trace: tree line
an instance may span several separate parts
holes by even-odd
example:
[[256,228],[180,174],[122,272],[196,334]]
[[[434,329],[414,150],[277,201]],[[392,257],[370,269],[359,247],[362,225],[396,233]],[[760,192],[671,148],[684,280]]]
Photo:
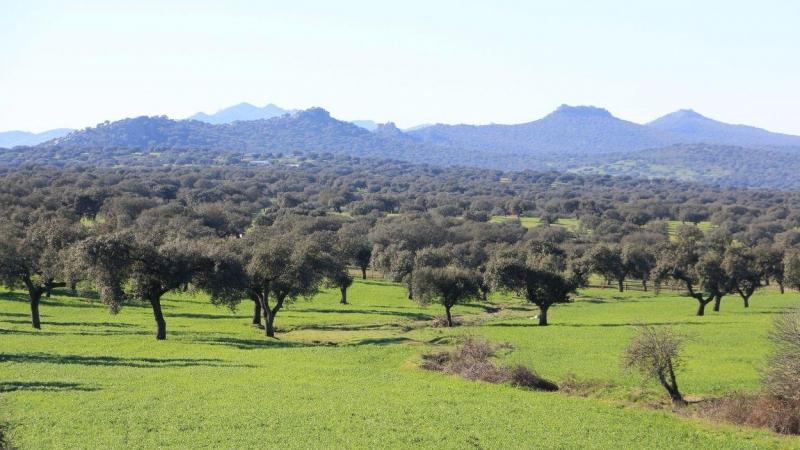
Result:
[[[171,290],[194,288],[208,293],[212,302],[232,308],[252,301],[253,325],[262,326],[267,336],[275,336],[278,313],[289,303],[328,288],[339,289],[343,305],[348,303],[347,290],[353,281],[352,268],[363,277],[370,266],[406,288],[410,300],[443,306],[446,323],[453,326],[452,309],[462,303],[487,301],[491,292],[507,293],[539,307],[539,325],[547,325],[551,306],[566,302],[595,276],[622,286],[628,279],[641,282],[644,289],[677,286],[697,302],[699,316],[712,301],[717,312],[725,296],[738,295],[746,308],[754,292],[767,285],[800,289],[798,197],[785,192],[720,190],[669,182],[637,183],[603,177],[481,171],[451,171],[387,162],[364,161],[364,167],[354,166],[352,159],[322,158],[303,165],[275,165],[259,170],[207,168],[177,169],[51,169],[38,167],[1,172],[0,275],[5,286],[27,290],[32,326],[40,328],[39,305],[56,288],[91,287],[114,314],[130,301],[146,302],[152,307],[157,339],[166,339],[167,328],[161,300]],[[543,224],[526,230],[517,219],[498,223],[489,220],[494,216],[538,216]],[[550,223],[561,217],[577,217],[579,224],[574,230]],[[713,226],[705,232],[691,223],[710,220]],[[672,233],[666,220],[684,220]]]

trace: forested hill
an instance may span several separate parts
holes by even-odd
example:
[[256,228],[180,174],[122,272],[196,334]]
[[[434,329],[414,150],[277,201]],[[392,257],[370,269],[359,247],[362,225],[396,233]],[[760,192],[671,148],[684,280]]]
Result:
[[700,142],[710,144],[718,144],[755,147],[774,146],[800,147],[800,136],[796,136],[772,132],[751,126],[729,124],[717,121],[704,116],[692,110],[680,110],[666,115],[647,124],[648,128],[655,129],[668,134],[675,140],[685,143],[695,143]]
[[[635,176],[642,178],[669,178],[730,186],[800,188],[800,147],[785,146],[800,138],[716,122],[693,113],[671,115],[645,126],[617,119],[604,109],[564,106],[541,120],[519,125],[452,126],[438,125],[405,132],[390,124],[381,125],[372,132],[348,122],[338,120],[319,107],[267,119],[214,124],[193,120],[173,120],[166,117],[141,117],[106,123],[72,133],[36,146],[0,150],[0,165],[13,166],[30,163],[53,165],[180,165],[259,164],[276,157],[328,153],[350,156],[400,160],[443,166],[459,165],[505,170],[550,170]],[[732,141],[737,136],[750,144],[715,143],[714,139]]]
[[300,153],[325,152],[358,156],[388,157],[413,160],[425,159],[424,145],[410,136],[400,133],[373,133],[359,126],[332,118],[328,112],[320,108],[313,108],[306,110],[269,119],[235,122],[227,124],[214,124],[193,120],[173,120],[164,116],[132,118],[98,125],[40,145],[39,149],[73,149],[77,150],[94,149],[167,150],[213,150],[222,153]]
[[448,147],[455,147],[497,154],[526,154],[530,155],[553,154],[593,154],[661,147],[676,142],[674,138],[662,131],[619,119],[613,116],[605,109],[590,107],[574,107],[563,105],[544,118],[532,122],[514,125],[435,125],[409,132],[413,136],[425,142]]

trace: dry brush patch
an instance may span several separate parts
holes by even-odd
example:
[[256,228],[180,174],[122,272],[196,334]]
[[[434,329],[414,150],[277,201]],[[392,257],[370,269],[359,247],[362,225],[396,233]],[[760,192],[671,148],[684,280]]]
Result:
[[523,366],[507,367],[497,366],[491,359],[500,349],[511,349],[510,344],[492,344],[484,340],[470,336],[468,336],[453,351],[424,354],[421,367],[428,370],[440,371],[460,376],[466,379],[501,384],[505,383],[533,390],[550,391],[558,391],[558,385],[537,375],[533,370]]
[[779,315],[769,336],[775,347],[764,374],[764,391],[756,394],[735,393],[706,403],[698,411],[698,415],[717,420],[722,420],[744,425],[767,428],[782,434],[800,435],[800,310],[794,310]]
[[736,393],[721,398],[707,401],[698,408],[697,414],[702,417],[714,420],[731,422],[736,424],[770,429],[781,434],[800,435],[800,402],[778,397],[769,393],[759,394],[748,394]]

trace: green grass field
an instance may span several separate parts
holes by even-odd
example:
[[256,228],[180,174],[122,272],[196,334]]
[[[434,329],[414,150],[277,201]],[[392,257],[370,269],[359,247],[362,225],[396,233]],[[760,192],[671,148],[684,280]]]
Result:
[[[569,230],[574,231],[578,230],[580,223],[579,219],[571,218],[558,218],[556,222],[551,225],[556,226],[561,226]],[[532,228],[538,226],[541,222],[538,217],[520,217],[519,219],[522,226],[526,228]],[[680,221],[668,221],[667,227],[669,235],[674,235],[678,227],[685,223]],[[517,216],[492,216],[489,222],[497,223],[512,220],[516,220]],[[705,221],[697,223],[697,225],[700,230],[705,232],[711,229],[714,226],[710,223],[712,222]]]
[[[684,224],[690,224],[692,223],[677,221],[668,221],[668,231],[670,235],[674,235],[678,228],[680,226]],[[706,232],[710,230],[713,226],[711,222],[706,221],[702,221],[698,223],[697,222],[697,226],[701,231]]]
[[[558,218],[556,222],[551,225],[556,226],[560,226],[573,231],[577,230],[579,223],[578,219],[572,218]],[[520,217],[519,219],[522,226],[526,228],[532,228],[538,226],[541,222],[538,217]],[[492,216],[489,222],[497,223],[512,220],[516,220],[517,216]]]
[[[406,299],[401,287],[377,281],[357,281],[350,292],[351,305],[340,305],[333,291],[293,304],[278,316],[279,340],[268,340],[249,324],[250,302],[235,313],[210,305],[202,295],[168,294],[164,310],[168,323],[168,341],[154,341],[150,308],[130,305],[113,317],[101,305],[61,294],[42,304],[43,330],[35,331],[28,325],[28,305],[21,293],[0,292],[0,419],[7,423],[9,438],[17,448],[126,448],[404,448],[800,448],[800,439],[689,418],[650,405],[663,395],[652,385],[643,390],[639,379],[621,372],[619,358],[637,323],[672,324],[689,336],[685,370],[678,379],[687,396],[708,397],[736,390],[757,390],[760,369],[768,353],[767,331],[775,312],[800,302],[800,294],[758,293],[747,311],[734,296],[724,299],[722,312],[695,318],[695,301],[686,298],[607,290],[586,290],[573,304],[556,306],[550,312],[551,327],[536,327],[534,309],[512,299],[494,298],[495,313],[480,305],[456,306],[454,314],[467,325],[450,329],[430,328],[430,320],[443,312],[435,306],[421,308]],[[500,357],[505,364],[521,363],[558,382],[571,373],[582,379],[600,379],[608,386],[586,398],[559,393],[542,393],[466,380],[417,368],[422,353],[453,345],[455,337],[469,333],[514,345]]]

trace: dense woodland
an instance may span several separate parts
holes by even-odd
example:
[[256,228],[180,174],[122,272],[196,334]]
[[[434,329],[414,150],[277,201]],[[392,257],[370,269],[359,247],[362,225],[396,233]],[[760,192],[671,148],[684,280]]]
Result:
[[[800,194],[782,191],[722,189],[670,181],[533,172],[508,173],[476,169],[445,169],[389,161],[313,155],[273,161],[261,167],[59,168],[36,166],[0,170],[0,203],[3,213],[0,225],[0,271],[4,285],[28,290],[32,325],[39,328],[39,300],[57,286],[96,292],[113,314],[130,302],[148,302],[153,310],[158,339],[166,338],[166,320],[160,306],[161,297],[170,290],[195,289],[207,292],[214,303],[234,308],[243,301],[253,306],[253,325],[263,326],[268,337],[276,335],[276,319],[285,304],[329,286],[340,289],[343,304],[353,278],[372,268],[406,287],[410,301],[442,304],[447,325],[453,325],[451,309],[460,303],[485,301],[492,292],[505,292],[538,306],[540,325],[547,325],[550,306],[569,301],[575,290],[594,281],[623,287],[633,281],[645,289],[677,288],[695,301],[700,316],[711,302],[718,311],[724,298],[736,298],[746,308],[754,291],[768,284],[783,289],[800,287]],[[537,217],[540,225],[526,229],[518,218]],[[576,225],[569,228],[558,223],[569,220]]]

